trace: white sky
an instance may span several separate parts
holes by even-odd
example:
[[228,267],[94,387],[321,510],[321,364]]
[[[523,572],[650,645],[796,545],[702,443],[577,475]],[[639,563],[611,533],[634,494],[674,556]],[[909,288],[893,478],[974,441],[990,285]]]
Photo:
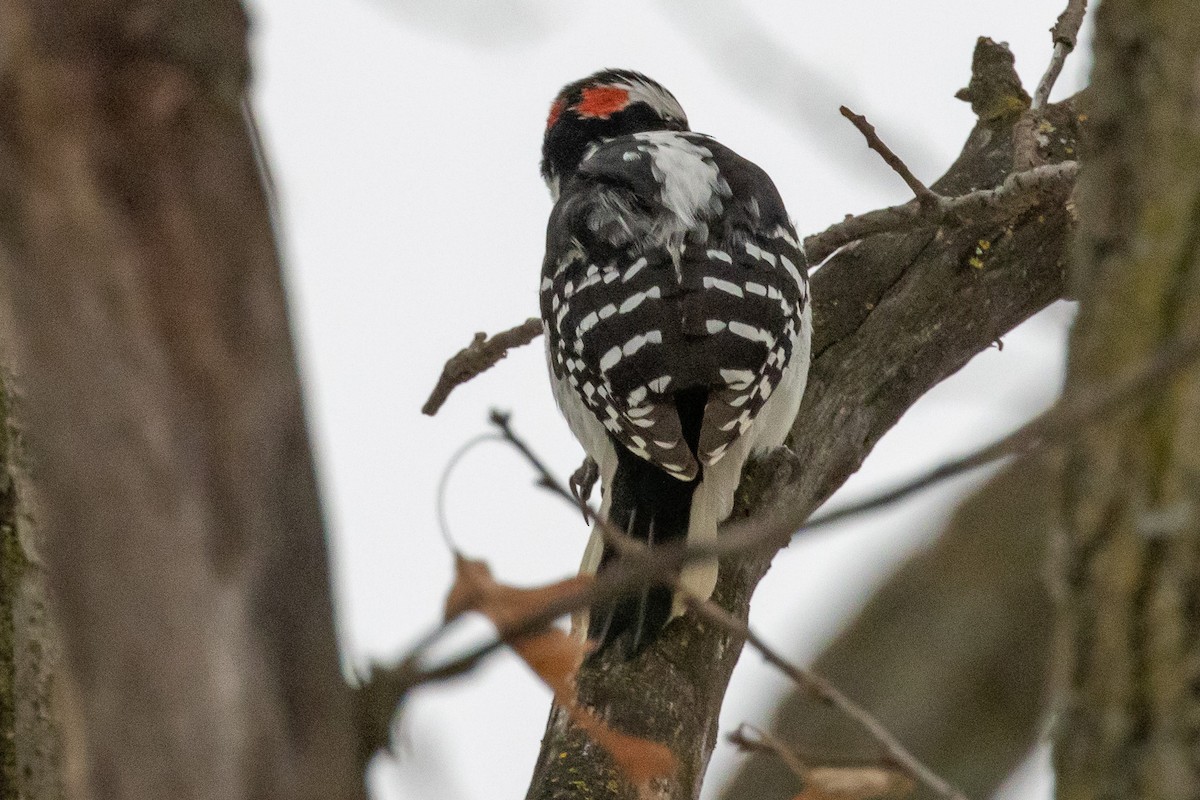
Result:
[[[491,406],[514,411],[515,425],[563,476],[582,456],[552,404],[539,341],[455,393],[436,419],[418,413],[445,360],[479,330],[495,332],[533,315],[549,198],[536,170],[545,111],[560,85],[604,66],[638,68],[662,82],[681,100],[695,129],[715,136],[771,173],[802,233],[820,229],[846,214],[906,200],[907,190],[836,113],[839,102],[865,114],[922,179],[934,180],[954,158],[973,122],[969,108],[952,96],[968,79],[971,52],[978,34],[1010,42],[1027,87],[1035,84],[1049,56],[1048,30],[1061,10],[1061,0],[1011,0],[1005,3],[754,0],[741,3],[700,0],[573,2],[546,0],[254,0],[257,105],[281,198],[285,254],[333,543],[342,641],[350,668],[395,655],[438,621],[452,561],[438,534],[434,510],[435,484],[451,452],[485,426]],[[371,784],[377,797],[482,798],[524,796],[548,710],[549,694],[511,656],[501,655],[464,680],[423,691],[403,711],[401,757],[375,766]],[[1013,334],[921,401],[887,437],[837,499],[859,496],[1007,431],[1050,402],[1058,387],[1068,309],[1061,303]],[[801,661],[812,657],[894,564],[937,532],[949,501],[978,483],[979,475],[793,547],[780,556],[756,595],[752,623]],[[534,488],[527,468],[497,444],[469,455],[449,482],[450,525],[460,549],[488,560],[501,580],[530,585],[574,572],[588,531],[578,516]],[[762,722],[785,683],[750,653],[735,674],[721,722],[726,731],[742,721]],[[1044,755],[1011,788],[1012,797],[1050,797]],[[739,757],[722,741],[714,755],[705,797],[712,797]],[[1056,97],[1077,89],[1086,73],[1086,56],[1069,61]]]

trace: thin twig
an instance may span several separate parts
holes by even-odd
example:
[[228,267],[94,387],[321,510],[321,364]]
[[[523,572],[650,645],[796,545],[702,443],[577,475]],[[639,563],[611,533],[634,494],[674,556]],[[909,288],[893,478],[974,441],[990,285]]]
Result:
[[501,438],[510,444],[522,454],[538,474],[538,485],[579,508],[582,512],[586,521],[592,522],[599,528],[606,543],[610,545],[621,555],[644,552],[647,548],[645,544],[632,538],[623,530],[603,517],[584,500],[578,497],[562,484],[539,457],[535,454],[525,441],[516,435],[511,425],[511,415],[497,410],[491,410],[488,420],[499,429]]
[[727,740],[742,750],[749,752],[765,752],[775,756],[798,778],[803,781],[807,779],[809,768],[802,758],[793,749],[777,738],[765,731],[743,722],[735,731],[727,735]]
[[943,199],[922,183],[911,171],[899,156],[882,141],[873,125],[862,115],[857,114],[844,105],[839,107],[840,113],[854,125],[864,137],[869,148],[875,150],[892,169],[900,176],[913,192],[919,204],[925,209],[934,209],[939,207]]
[[542,324],[539,318],[529,318],[522,324],[489,337],[483,332],[476,333],[471,343],[448,360],[437,383],[422,408],[422,414],[435,415],[455,388],[489,369],[505,357],[510,349],[528,344],[542,334]]
[[436,516],[440,532],[444,542],[451,553],[458,554],[459,551],[450,532],[446,504],[449,479],[462,459],[480,444],[487,441],[502,441],[502,437],[488,433],[475,436],[462,445],[450,456],[439,478],[435,496]]
[[[570,492],[549,469],[541,459],[536,455],[525,441],[516,435],[512,428],[511,421],[511,414],[494,409],[489,413],[489,422],[499,430],[500,437],[514,447],[530,464],[538,474],[539,484],[571,502],[575,501]],[[598,514],[588,507],[585,515],[594,520]]]
[[738,728],[725,736],[728,742],[747,752],[766,752],[779,755],[776,748],[785,749],[790,756],[787,765],[794,773],[797,767],[810,772],[817,764],[834,769],[862,769],[866,768],[887,769],[894,769],[895,765],[885,757],[872,757],[808,752],[793,744],[785,743],[767,732],[747,723],[741,723]]
[[1087,0],[1068,0],[1067,7],[1059,17],[1051,30],[1052,40],[1054,45],[1051,60],[1034,93],[1031,108],[1035,112],[1041,112],[1048,103],[1050,94],[1060,74],[1067,56],[1073,51],[1077,44],[1078,34],[1086,13]]
[[870,761],[859,759],[847,764],[847,759],[811,758],[802,754],[795,748],[769,733],[743,722],[727,739],[742,751],[766,753],[778,759],[803,782],[805,791],[799,797],[830,798],[856,798],[860,800],[872,800],[885,797],[907,797],[915,786],[914,778],[886,758]]
[[970,192],[956,197],[942,198],[937,206],[928,208],[915,201],[850,217],[804,239],[804,246],[810,264],[819,264],[840,247],[875,234],[914,231],[946,224],[978,223],[1007,220],[1072,186],[1078,171],[1078,163],[1073,160],[1012,173],[998,187]]
[[1063,67],[1066,58],[1076,46],[1079,31],[1086,12],[1086,0],[1068,0],[1067,6],[1051,30],[1053,46],[1051,58],[1046,70],[1036,88],[1030,106],[1014,125],[1013,143],[1014,169],[1025,170],[1036,167],[1039,161],[1037,135],[1050,95]]
[[781,671],[801,687],[811,692],[819,699],[833,706],[846,716],[854,721],[878,744],[890,760],[914,779],[924,784],[944,800],[966,800],[965,796],[909,752],[885,727],[868,712],[849,699],[821,676],[792,664],[758,636],[747,624],[710,601],[686,596],[689,608],[703,618],[742,638],[762,655],[764,659]]

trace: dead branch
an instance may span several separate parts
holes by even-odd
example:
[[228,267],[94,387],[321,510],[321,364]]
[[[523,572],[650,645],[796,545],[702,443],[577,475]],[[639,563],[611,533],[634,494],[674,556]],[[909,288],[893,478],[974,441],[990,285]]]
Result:
[[938,207],[944,199],[934,193],[915,176],[901,158],[882,141],[873,125],[862,115],[857,114],[842,104],[839,108],[840,113],[854,125],[862,133],[870,149],[875,150],[890,167],[900,176],[913,192],[920,206],[926,209]]
[[819,264],[839,247],[880,233],[908,233],[943,225],[996,224],[1015,217],[1032,208],[1055,199],[1071,188],[1078,173],[1078,162],[1066,161],[1010,174],[997,186],[952,197],[933,194],[936,204],[914,201],[849,217],[819,233],[805,237],[804,245],[810,264]]
[[1051,30],[1052,39],[1054,44],[1051,60],[1034,93],[1030,111],[1039,112],[1045,108],[1048,103],[1049,97],[1067,57],[1076,47],[1078,34],[1086,13],[1087,0],[1069,0],[1067,7],[1059,17]]
[[422,407],[422,413],[431,416],[435,415],[455,388],[491,368],[506,356],[510,349],[529,344],[542,333],[542,324],[539,318],[529,318],[524,323],[489,337],[483,332],[476,333],[471,343],[448,360],[428,399]]
[[870,800],[886,796],[907,795],[914,786],[912,779],[889,764],[857,764],[853,766],[809,766],[792,747],[767,732],[744,723],[726,738],[743,752],[761,752],[773,755],[804,783],[807,792],[801,797],[812,796],[834,800],[851,797],[855,800]]
[[1014,130],[1014,163],[1018,169],[1031,169],[1039,163],[1037,138],[1038,130],[1042,123],[1042,116],[1052,90],[1060,74],[1066,59],[1076,46],[1078,34],[1085,15],[1087,0],[1068,0],[1067,6],[1051,30],[1053,47],[1050,61],[1034,92],[1030,106],[1017,123]]
[[[888,767],[892,765],[886,759],[878,757],[850,756],[833,755],[822,753],[808,752],[796,745],[783,743],[779,738],[755,726],[743,722],[732,732],[726,735],[726,740],[740,749],[749,752],[773,751],[773,746],[762,747],[770,742],[782,745],[788,752],[791,763],[787,765],[792,774],[801,775],[795,768],[809,769],[809,764],[820,764],[840,768],[879,767]],[[810,694],[809,689],[803,688],[804,695]]]

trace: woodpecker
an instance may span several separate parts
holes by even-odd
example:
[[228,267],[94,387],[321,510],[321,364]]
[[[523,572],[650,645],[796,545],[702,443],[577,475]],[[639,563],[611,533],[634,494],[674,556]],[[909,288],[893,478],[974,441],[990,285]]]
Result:
[[[810,362],[811,308],[804,252],[775,185],[764,171],[707,135],[692,132],[679,101],[659,83],[635,71],[604,70],[565,86],[552,103],[544,132],[541,172],[553,196],[539,296],[551,381],[557,404],[589,457],[598,465],[602,489],[601,515],[640,541],[654,546],[686,537],[688,542],[711,541],[730,512],[746,458],[782,445],[798,410]],[[626,658],[637,657],[686,605],[668,586],[647,586],[604,607],[592,607],[583,626],[600,651],[619,642]],[[678,580],[692,593],[708,599],[718,579],[715,559],[686,565]],[[594,527],[580,571],[597,573],[615,556]]]

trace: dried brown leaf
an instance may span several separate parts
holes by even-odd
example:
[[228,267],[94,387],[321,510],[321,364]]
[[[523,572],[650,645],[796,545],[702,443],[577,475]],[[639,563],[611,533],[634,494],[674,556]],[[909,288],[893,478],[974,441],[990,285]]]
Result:
[[613,729],[591,712],[574,704],[567,708],[574,722],[587,733],[593,741],[608,752],[617,766],[631,783],[638,786],[645,785],[654,779],[671,777],[678,769],[678,762],[673,753],[665,745],[642,738],[622,733]]
[[448,621],[457,617],[467,611],[480,608],[488,592],[494,590],[498,585],[493,579],[489,568],[485,562],[466,558],[460,554],[455,553],[455,581],[447,596],[444,611],[444,619]]
[[575,703],[575,677],[587,652],[586,642],[571,636],[556,628],[535,635],[523,637],[513,642],[513,648],[533,671],[551,688],[560,704]]
[[[496,581],[486,563],[456,554],[456,580],[447,597],[445,613],[448,620],[471,609],[484,614],[501,630],[537,614],[550,603],[579,590],[591,577],[579,576],[542,587],[520,588],[509,586]],[[573,679],[587,652],[585,643],[553,626],[540,631],[514,638],[511,644],[514,650],[541,679],[553,690],[560,703],[574,698]]]
[[548,604],[572,595],[590,582],[592,577],[581,575],[541,587],[527,588],[512,587],[495,580],[486,562],[455,554],[456,580],[447,597],[445,608],[445,618],[450,619],[468,610],[477,610],[493,621],[501,629],[523,621],[543,610]]
[[[574,681],[587,651],[587,643],[554,627],[548,627],[544,630],[514,638],[511,647],[553,691],[556,700],[570,716],[597,744],[608,752],[617,766],[632,784],[644,786],[654,779],[672,775],[677,768],[677,759],[665,745],[616,731],[579,704]],[[526,589],[509,586],[496,581],[486,563],[456,554],[456,580],[447,597],[444,614],[447,620],[471,610],[484,614],[501,630],[531,617],[553,602],[575,593],[591,580],[590,576],[579,576],[546,586]]]

